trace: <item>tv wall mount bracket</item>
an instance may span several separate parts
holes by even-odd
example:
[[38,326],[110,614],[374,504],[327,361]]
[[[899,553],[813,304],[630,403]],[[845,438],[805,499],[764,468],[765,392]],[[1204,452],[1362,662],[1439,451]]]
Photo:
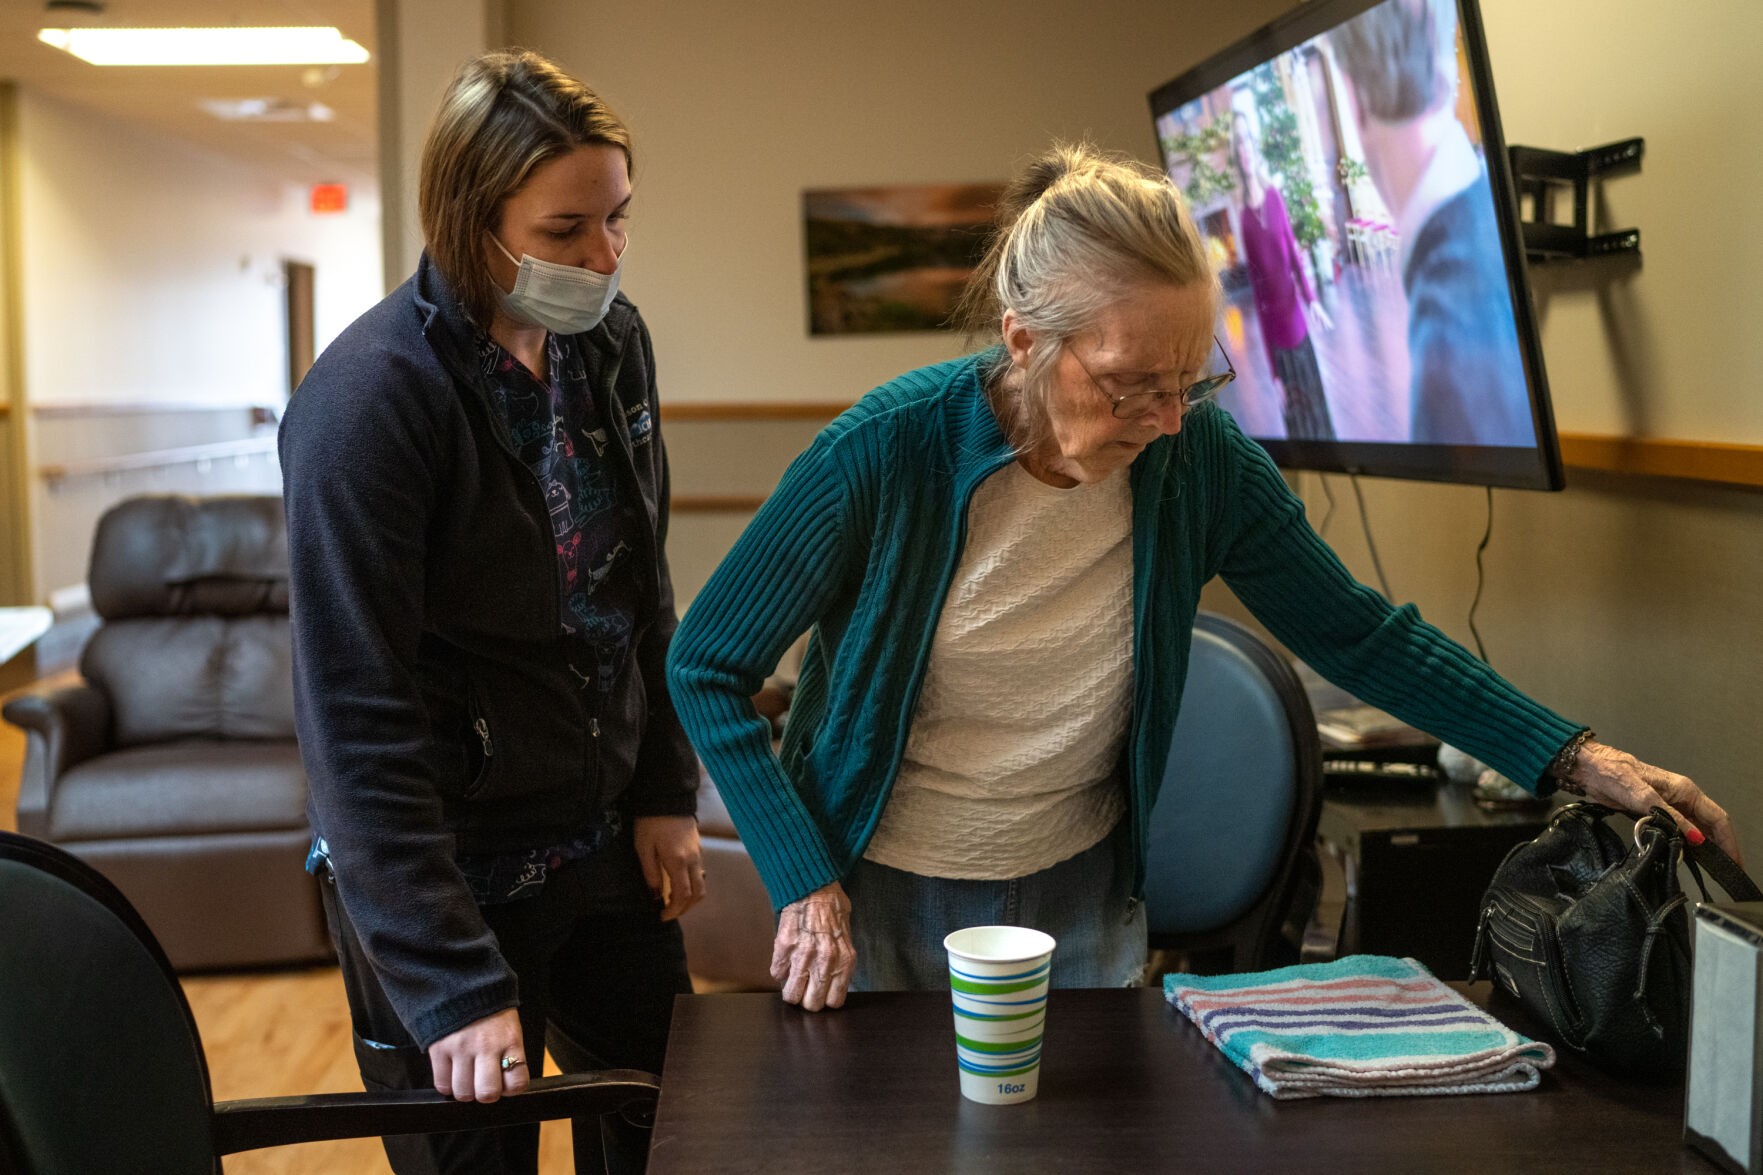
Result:
[[[1508,147],[1513,177],[1519,198],[1523,244],[1531,264],[1623,255],[1638,259],[1640,254],[1640,229],[1634,228],[1602,233],[1590,232],[1591,183],[1612,175],[1638,171],[1644,151],[1644,139],[1634,138],[1576,152],[1564,152],[1514,145]],[[1572,225],[1554,223],[1554,200],[1570,188],[1573,201]],[[1530,197],[1530,219],[1523,219],[1525,196]]]

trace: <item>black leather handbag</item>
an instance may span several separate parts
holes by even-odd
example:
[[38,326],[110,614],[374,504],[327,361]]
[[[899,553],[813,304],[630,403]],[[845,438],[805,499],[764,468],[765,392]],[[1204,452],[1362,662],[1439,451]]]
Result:
[[1635,822],[1631,847],[1604,821],[1614,810],[1589,802],[1559,808],[1540,837],[1514,848],[1500,865],[1483,899],[1470,978],[1490,977],[1515,996],[1555,1040],[1607,1069],[1632,1076],[1671,1077],[1683,1070],[1688,1045],[1691,962],[1688,902],[1678,879],[1679,862],[1686,861],[1704,900],[1711,900],[1701,872],[1705,869],[1735,901],[1763,899],[1763,891],[1710,841],[1689,850],[1674,820],[1660,808]]

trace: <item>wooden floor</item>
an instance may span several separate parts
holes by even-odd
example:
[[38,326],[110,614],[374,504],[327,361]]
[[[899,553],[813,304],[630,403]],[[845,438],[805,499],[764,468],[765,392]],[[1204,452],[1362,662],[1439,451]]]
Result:
[[[354,1090],[361,1088],[351,1049],[348,1011],[336,968],[309,968],[289,971],[185,978],[183,985],[199,1027],[216,1100]],[[228,1175],[379,1175],[391,1171],[376,1138],[276,1148],[231,1156],[223,1164]],[[0,722],[0,828],[16,830],[16,804],[25,739],[19,729]],[[549,1175],[572,1172],[568,1124],[550,1122],[542,1127],[540,1172]]]

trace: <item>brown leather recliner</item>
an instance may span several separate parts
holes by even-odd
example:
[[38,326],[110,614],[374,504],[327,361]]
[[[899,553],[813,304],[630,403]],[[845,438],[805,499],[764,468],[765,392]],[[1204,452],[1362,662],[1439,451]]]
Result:
[[89,577],[93,606],[103,621],[80,659],[83,684],[9,701],[3,716],[28,732],[18,815],[20,832],[62,845],[106,874],[141,912],[176,968],[193,969],[320,960],[332,953],[315,881],[302,869],[311,834],[305,815],[306,782],[294,736],[287,602],[288,558],[280,498],[151,496],[127,500],[108,511],[97,528]]

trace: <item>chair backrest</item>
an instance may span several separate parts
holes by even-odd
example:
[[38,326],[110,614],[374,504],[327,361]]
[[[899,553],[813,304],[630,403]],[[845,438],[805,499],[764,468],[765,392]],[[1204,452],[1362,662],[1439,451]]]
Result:
[[115,1170],[216,1172],[211,1130],[211,1089],[194,1019],[161,949],[123,896],[97,872],[60,848],[0,830],[0,1034],[0,1160],[33,1175],[76,1175]]
[[1282,956],[1280,932],[1299,896],[1314,898],[1314,835],[1321,804],[1320,747],[1309,702],[1291,666],[1246,627],[1220,616],[1202,613],[1196,619],[1181,712],[1172,739],[1159,798],[1151,816],[1146,904],[1152,946],[1199,950],[1230,947],[1230,970],[1252,970],[1297,960]]
[[93,606],[104,621],[82,655],[81,673],[110,697],[115,745],[124,746],[188,737],[286,739],[294,737],[288,609],[288,556],[282,502],[277,496],[193,497],[155,494],[124,500],[102,516],[95,535],[89,577]]

